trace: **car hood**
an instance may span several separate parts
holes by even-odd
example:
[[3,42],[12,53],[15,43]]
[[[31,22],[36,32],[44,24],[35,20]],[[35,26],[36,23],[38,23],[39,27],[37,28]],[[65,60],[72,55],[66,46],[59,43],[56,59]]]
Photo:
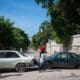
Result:
[[32,56],[27,56],[24,58],[33,59],[35,58]]
[[35,59],[35,57],[31,56],[22,56],[23,59]]
[[48,58],[47,56],[45,60],[51,60],[55,58],[51,56],[48,56]]

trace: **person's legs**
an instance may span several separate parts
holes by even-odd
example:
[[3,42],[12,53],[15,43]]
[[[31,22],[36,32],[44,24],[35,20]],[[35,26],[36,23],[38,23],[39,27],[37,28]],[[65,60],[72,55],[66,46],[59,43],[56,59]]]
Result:
[[45,67],[44,62],[42,65],[42,70],[46,71],[44,70],[46,70]]
[[45,70],[44,71],[46,70],[44,64],[42,63],[40,63],[39,67],[39,71]]
[[39,67],[39,71],[41,71],[43,66],[42,67],[42,63],[40,63]]
[[41,70],[41,64],[39,64],[39,73]]

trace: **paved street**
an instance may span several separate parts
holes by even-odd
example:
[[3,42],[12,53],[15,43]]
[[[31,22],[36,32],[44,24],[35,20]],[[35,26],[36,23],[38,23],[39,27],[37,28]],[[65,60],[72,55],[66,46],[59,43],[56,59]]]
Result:
[[54,69],[52,70],[48,70],[44,72],[33,71],[29,71],[24,73],[10,72],[7,72],[1,73],[1,77],[0,80],[80,80],[80,69]]

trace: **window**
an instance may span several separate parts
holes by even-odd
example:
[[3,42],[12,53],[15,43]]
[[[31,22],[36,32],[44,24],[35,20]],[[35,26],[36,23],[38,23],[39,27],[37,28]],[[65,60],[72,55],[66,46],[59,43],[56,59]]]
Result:
[[11,52],[6,52],[6,58],[18,58],[20,56],[16,54],[17,53]]
[[68,53],[68,59],[72,58],[71,57],[70,53],[69,55]]
[[66,53],[62,53],[61,58],[63,59],[67,59],[67,54]]
[[4,52],[0,52],[0,58],[5,58],[5,53]]
[[61,58],[61,54],[59,54],[55,57],[58,59]]
[[70,58],[77,58],[77,55],[73,53],[71,53],[70,56]]
[[65,53],[61,53],[57,55],[56,58],[59,59],[67,59],[67,54]]

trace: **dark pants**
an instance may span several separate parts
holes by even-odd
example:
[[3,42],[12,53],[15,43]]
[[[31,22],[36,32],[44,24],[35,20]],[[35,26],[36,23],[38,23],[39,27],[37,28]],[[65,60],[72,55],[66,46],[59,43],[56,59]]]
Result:
[[40,63],[39,66],[39,71],[44,70],[45,72],[45,67],[44,63]]

